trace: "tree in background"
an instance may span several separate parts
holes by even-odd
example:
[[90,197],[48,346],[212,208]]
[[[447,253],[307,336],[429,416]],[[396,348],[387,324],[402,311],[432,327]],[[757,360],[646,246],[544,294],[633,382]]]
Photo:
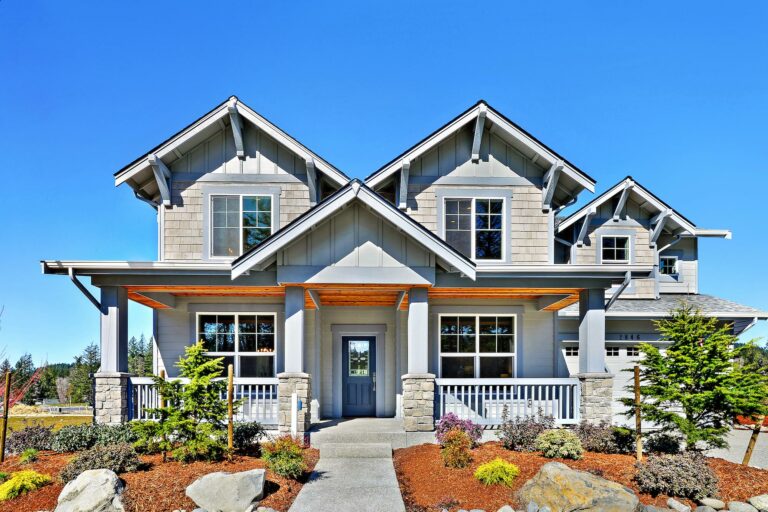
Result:
[[[645,343],[638,345],[643,356],[641,371],[641,411],[643,419],[659,425],[662,431],[682,436],[688,449],[727,447],[726,436],[736,416],[755,417],[765,413],[768,396],[768,377],[758,371],[754,364],[742,364],[740,360],[743,353],[753,342],[738,347],[730,325],[721,325],[716,318],[706,317],[688,305],[682,305],[671,313],[671,318],[655,322],[662,339],[672,342],[663,355],[657,347]],[[633,415],[633,398],[621,400],[630,408],[627,415]]]
[[[34,374],[36,369],[31,354],[25,352],[19,359],[14,366],[13,370],[12,389],[14,394],[22,389],[30,380]],[[35,400],[35,389],[33,385],[23,396],[20,401],[26,404],[32,404]]]
[[128,369],[131,374],[137,376],[151,376],[153,364],[153,347],[154,341],[151,336],[148,342],[142,333],[137,341],[135,336],[130,338],[128,345]]
[[756,344],[739,344],[738,347],[743,347],[739,356],[741,364],[748,365],[752,365],[761,373],[768,375],[768,346],[762,347]]
[[91,343],[86,347],[81,355],[75,357],[75,360],[69,374],[70,390],[70,398],[72,402],[94,404],[93,387],[93,383],[91,375],[97,372],[100,366],[100,350],[98,345]]
[[70,382],[68,377],[57,377],[55,386],[58,400],[60,404],[64,404],[68,402],[70,398]]

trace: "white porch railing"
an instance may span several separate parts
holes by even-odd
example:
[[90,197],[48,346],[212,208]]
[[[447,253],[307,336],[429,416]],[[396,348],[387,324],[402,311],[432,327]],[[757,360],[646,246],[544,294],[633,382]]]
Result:
[[[235,378],[234,383],[234,400],[242,400],[242,404],[235,412],[235,421],[257,421],[266,425],[276,425],[278,418],[278,398],[277,394],[278,384],[278,378]],[[145,420],[154,419],[146,410],[159,407],[159,396],[158,391],[151,377],[131,377],[129,408],[131,419]],[[226,392],[221,398],[226,400]],[[184,383],[186,379],[177,379]]]
[[447,413],[454,413],[462,419],[468,419],[481,425],[492,426],[500,426],[505,407],[510,419],[518,417],[553,416],[557,424],[573,424],[579,422],[580,387],[578,379],[567,378],[535,379],[436,379],[435,398],[436,402],[435,413],[438,419]]

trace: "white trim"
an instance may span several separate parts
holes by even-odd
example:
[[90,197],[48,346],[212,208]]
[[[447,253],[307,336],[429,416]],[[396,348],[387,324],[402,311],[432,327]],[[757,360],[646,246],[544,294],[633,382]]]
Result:
[[[484,357],[489,358],[496,357],[500,358],[504,357],[513,359],[513,374],[510,378],[516,378],[518,372],[519,350],[518,338],[520,333],[518,326],[518,314],[514,313],[502,313],[498,314],[482,313],[472,313],[470,309],[467,313],[439,313],[437,321],[437,365],[438,371],[437,375],[442,377],[442,357],[470,357],[474,358],[474,377],[472,380],[480,378],[480,359]],[[441,321],[443,317],[457,318],[460,317],[474,317],[475,321],[475,348],[474,352],[449,352],[443,353],[441,342]],[[479,322],[480,317],[507,318],[513,318],[513,352],[480,352],[480,336]]]
[[[492,197],[479,197],[462,195],[446,195],[441,197],[443,203],[442,208],[442,226],[441,239],[447,240],[446,233],[447,229],[446,216],[448,215],[445,202],[448,200],[467,200],[471,201],[470,241],[471,245],[470,249],[472,256],[469,258],[478,265],[484,265],[487,263],[498,263],[507,261],[507,244],[509,235],[507,232],[507,200],[504,196]],[[477,259],[476,256],[476,208],[476,200],[481,200],[502,201],[502,207],[500,215],[502,219],[501,236],[501,257],[497,259]],[[497,231],[488,229],[487,231]]]
[[[600,248],[599,260],[602,264],[604,262],[610,264],[629,264],[632,260],[632,248],[631,237],[630,235],[616,234],[600,234],[600,239],[599,250]],[[607,238],[623,238],[627,240],[626,249],[626,254],[627,258],[623,260],[607,260],[603,258],[604,247],[603,242]],[[615,251],[619,250],[618,246],[613,249]]]
[[[680,270],[678,266],[680,261],[677,255],[663,255],[659,254],[659,274],[669,276],[675,277],[680,274]],[[666,274],[662,272],[662,268],[661,261],[664,259],[674,259],[674,264],[673,266],[674,272],[670,274]]]

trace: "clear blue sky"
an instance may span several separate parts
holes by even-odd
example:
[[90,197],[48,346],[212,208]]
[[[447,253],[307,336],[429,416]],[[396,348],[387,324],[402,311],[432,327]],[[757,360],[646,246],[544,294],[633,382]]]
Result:
[[[5,0],[0,1],[0,172],[4,194],[0,204],[0,304],[6,305],[0,328],[0,343],[14,359],[29,350],[36,360],[66,361],[98,336],[98,313],[65,277],[40,275],[39,259],[156,259],[155,213],[124,188],[115,189],[111,174],[233,93],[351,176],[363,177],[482,97],[597,179],[599,193],[629,173],[702,227],[733,229],[734,240],[706,240],[701,243],[701,290],[767,310],[765,199],[768,188],[768,29],[768,3],[676,2],[393,2],[333,4],[326,2],[49,2]],[[130,334],[151,333],[150,313],[140,306],[131,308]],[[768,329],[763,324],[751,333],[766,336]]]

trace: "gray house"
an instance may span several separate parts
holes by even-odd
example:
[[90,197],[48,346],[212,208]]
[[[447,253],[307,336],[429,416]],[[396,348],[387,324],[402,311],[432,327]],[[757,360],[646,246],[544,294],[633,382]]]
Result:
[[[42,261],[43,273],[67,275],[100,310],[102,361],[96,380],[96,421],[107,424],[146,417],[145,409],[158,403],[151,380],[127,375],[127,304],[130,299],[154,309],[155,371],[176,378],[175,363],[189,345],[201,339],[209,353],[234,365],[237,398],[244,399],[238,415],[302,432],[318,419],[357,416],[402,418],[406,431],[432,430],[435,419],[448,412],[488,425],[498,424],[505,408],[513,415],[551,414],[562,424],[615,419],[625,380],[621,370],[634,364],[638,342],[665,344],[651,324],[684,299],[742,332],[768,313],[698,292],[698,238],[730,238],[730,231],[700,228],[629,177],[568,217],[559,215],[584,191],[594,192],[595,180],[482,100],[360,182],[346,175],[233,96],[115,174],[115,185],[125,185],[158,213],[158,261]],[[94,298],[80,281],[87,277],[101,293]]]

